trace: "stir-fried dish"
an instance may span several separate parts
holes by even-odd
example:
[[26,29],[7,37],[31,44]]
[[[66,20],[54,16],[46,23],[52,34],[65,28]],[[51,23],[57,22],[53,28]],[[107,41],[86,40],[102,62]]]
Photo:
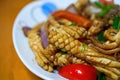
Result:
[[[32,29],[25,27],[24,26],[23,30],[25,34],[28,38],[29,44],[35,55],[36,60],[39,65],[45,70],[51,72],[55,71],[53,70],[58,70],[65,67],[67,65],[73,64],[74,65],[78,68],[76,64],[81,64],[88,65],[95,69],[99,74],[97,74],[98,77],[93,79],[83,79],[86,80],[114,80],[120,80],[120,6],[118,5],[112,4],[108,4],[106,5],[99,2],[96,2],[92,3],[88,0],[79,0],[74,4],[69,5],[65,10],[59,10],[51,14],[46,22],[41,23],[33,28]],[[100,73],[105,75],[105,78],[101,79],[98,79]],[[70,68],[72,69],[76,67],[68,67],[70,72]],[[63,73],[66,68],[62,70]],[[67,77],[63,75],[64,77],[68,78],[70,77]],[[90,67],[88,71],[89,73],[90,69]],[[94,73],[95,75],[95,72],[93,69]]]

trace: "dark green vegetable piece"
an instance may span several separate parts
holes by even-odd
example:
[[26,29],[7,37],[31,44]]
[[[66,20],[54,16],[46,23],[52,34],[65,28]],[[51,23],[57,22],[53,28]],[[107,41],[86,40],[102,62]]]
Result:
[[104,36],[104,31],[103,31],[99,33],[97,37],[100,42],[105,42],[106,40],[106,38]]
[[106,80],[106,78],[105,74],[99,71],[98,70],[98,75],[97,80]]
[[110,9],[115,5],[109,5],[105,6],[105,7],[99,14],[99,16],[104,17],[102,16],[106,16],[104,15],[110,11]]
[[60,50],[61,51],[57,51],[63,55],[67,54],[67,52],[64,52]]
[[119,30],[120,28],[120,18],[116,16],[115,16],[113,20],[113,23],[112,28],[117,29],[115,30]]
[[103,9],[105,7],[102,3],[95,1],[96,6]]
[[72,23],[68,26],[75,26],[76,25],[75,22],[70,22]]
[[120,19],[118,25],[118,30],[120,30]]

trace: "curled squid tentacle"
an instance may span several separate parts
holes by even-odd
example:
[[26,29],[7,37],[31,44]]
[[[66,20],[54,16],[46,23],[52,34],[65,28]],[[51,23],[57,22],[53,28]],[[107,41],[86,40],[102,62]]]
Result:
[[95,48],[102,53],[109,55],[114,54],[118,52],[120,52],[120,47],[115,48],[111,50],[105,50],[100,48],[96,46],[93,47]]
[[93,44],[103,49],[113,49],[119,46],[116,42],[108,43],[110,44],[101,43],[98,41],[93,37],[89,37],[89,38],[92,42]]
[[114,29],[110,28],[106,30],[105,29],[104,35],[107,39],[111,41],[115,41],[114,35],[115,36],[116,35],[118,31]]
[[120,29],[119,32],[115,35],[114,39],[115,37],[116,44],[117,42],[120,46]]
[[120,76],[117,75],[109,70],[105,69],[104,67],[94,66],[96,69],[104,73],[106,74],[104,75],[106,75],[112,79],[115,80],[119,80],[120,78]]
[[111,41],[115,41],[119,46],[120,42],[120,31],[118,31],[114,29],[110,28],[111,29],[106,30],[104,34],[105,37]]

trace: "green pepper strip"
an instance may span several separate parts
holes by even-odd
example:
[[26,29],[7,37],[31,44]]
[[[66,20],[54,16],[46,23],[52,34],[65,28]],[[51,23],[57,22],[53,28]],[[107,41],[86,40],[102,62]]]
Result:
[[115,16],[113,20],[113,23],[112,28],[119,30],[120,28],[120,18]]
[[105,7],[106,8],[102,10],[99,14],[99,16],[103,17],[103,15],[104,17],[106,13],[110,11],[110,9],[115,5],[108,5]]
[[118,30],[120,30],[120,21],[119,19]]
[[104,8],[105,7],[102,3],[95,1],[96,6],[98,6],[100,8]]
[[86,46],[87,45],[83,44],[82,43],[81,52],[84,52],[86,47]]
[[97,37],[100,42],[105,42],[106,40],[106,38],[104,36],[104,31],[103,31],[99,33]]
[[106,78],[105,74],[99,71],[98,72],[98,76],[97,80],[106,80]]
[[74,26],[77,25],[73,22],[70,22],[72,23],[68,26]]
[[67,52],[64,52],[60,50],[61,51],[57,51],[63,55],[67,54]]

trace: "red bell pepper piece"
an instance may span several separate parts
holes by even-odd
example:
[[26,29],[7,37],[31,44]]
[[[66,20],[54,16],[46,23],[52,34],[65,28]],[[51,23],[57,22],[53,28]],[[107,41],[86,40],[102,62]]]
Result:
[[77,24],[82,24],[83,27],[86,28],[90,27],[91,21],[90,20],[83,17],[77,14],[72,13],[67,11],[61,10],[55,12],[51,15],[57,18],[64,18],[76,23]]

